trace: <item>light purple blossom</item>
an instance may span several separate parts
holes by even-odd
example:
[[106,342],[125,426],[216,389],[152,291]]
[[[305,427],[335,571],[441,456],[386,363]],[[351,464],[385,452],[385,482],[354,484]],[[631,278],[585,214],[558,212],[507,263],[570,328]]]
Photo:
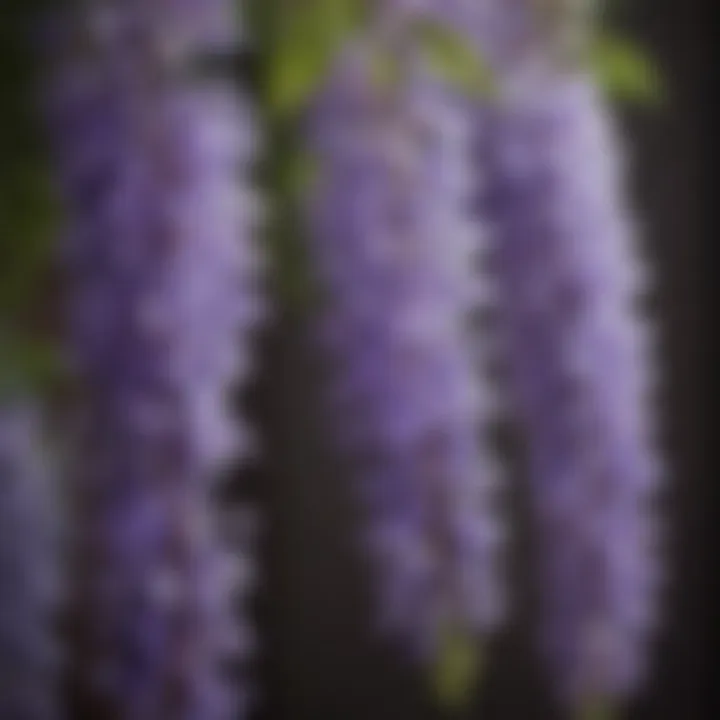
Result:
[[593,79],[581,74],[537,72],[526,85],[509,85],[503,101],[483,113],[484,152],[480,161],[488,179],[483,215],[492,223],[498,271],[502,320],[505,328],[513,389],[527,442],[539,576],[542,647],[559,691],[571,705],[596,697],[618,700],[636,688],[646,670],[649,638],[656,617],[659,575],[654,501],[660,470],[650,419],[651,370],[648,326],[638,307],[646,283],[642,263],[631,246],[636,230],[625,200],[621,151],[616,130]]
[[499,531],[495,500],[496,473],[493,456],[482,435],[492,407],[469,332],[472,312],[482,303],[481,279],[473,269],[481,259],[480,224],[473,221],[469,115],[461,103],[426,71],[418,57],[399,86],[384,89],[372,76],[373,51],[360,44],[349,46],[317,100],[310,118],[310,144],[318,166],[318,182],[310,206],[313,261],[327,296],[320,331],[330,364],[331,420],[355,470],[374,575],[378,621],[416,657],[432,659],[449,623],[469,631],[494,629],[503,614],[503,602],[498,564]]
[[84,654],[92,689],[119,717],[135,720],[173,718],[213,720],[235,716],[236,699],[220,666],[236,652],[245,653],[250,631],[232,616],[239,565],[219,544],[213,497],[215,479],[231,461],[248,456],[249,432],[232,418],[231,387],[246,380],[251,367],[250,334],[263,315],[259,283],[260,260],[252,241],[258,206],[247,181],[256,146],[252,115],[225,78],[193,76],[190,64],[204,53],[226,51],[232,42],[228,23],[235,3],[225,1],[99,2],[83,11],[83,24],[64,47],[63,62],[52,89],[51,119],[62,189],[69,208],[69,229],[62,246],[69,288],[70,350],[79,374],[84,428],[81,547],[83,554]]

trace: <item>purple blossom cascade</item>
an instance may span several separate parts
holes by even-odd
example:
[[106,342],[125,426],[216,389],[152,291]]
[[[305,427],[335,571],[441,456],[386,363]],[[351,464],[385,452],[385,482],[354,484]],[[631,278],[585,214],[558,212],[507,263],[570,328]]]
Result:
[[312,258],[327,299],[320,322],[322,341],[331,365],[330,406],[337,439],[352,460],[364,514],[379,624],[416,658],[433,661],[449,626],[471,631],[495,629],[504,612],[499,569],[500,530],[496,504],[497,473],[491,450],[482,437],[492,408],[489,389],[485,387],[470,329],[472,315],[485,299],[476,270],[482,258],[481,225],[472,218],[471,119],[461,102],[427,70],[420,56],[411,48],[401,81],[391,87],[382,83],[378,48],[362,42],[349,43],[317,99],[310,117],[310,144],[318,169],[318,180],[310,203]]
[[650,334],[639,304],[646,281],[632,245],[635,227],[625,200],[622,157],[616,130],[599,89],[585,72],[560,71],[540,64],[507,76],[503,100],[480,113],[484,139],[481,164],[486,181],[484,215],[493,228],[502,322],[505,327],[512,388],[527,445],[539,572],[541,645],[559,693],[571,708],[595,701],[619,702],[636,689],[646,671],[649,642],[657,613],[659,575],[655,502],[660,470],[649,413],[651,387]]
[[235,619],[233,606],[249,580],[246,548],[233,558],[220,542],[214,504],[215,481],[229,462],[246,456],[250,448],[248,431],[231,416],[232,386],[246,380],[251,367],[251,333],[262,316],[259,255],[252,242],[258,204],[247,181],[256,145],[252,114],[226,78],[199,73],[197,59],[231,50],[237,39],[234,3],[229,0],[165,0],[158,2],[108,0],[87,5],[63,47],[63,61],[51,91],[51,125],[61,185],[69,211],[69,229],[61,247],[69,288],[70,351],[80,379],[83,437],[80,534],[82,581],[81,617],[85,629],[82,651],[86,694],[116,717],[136,720],[237,718],[238,699],[223,671],[225,664],[247,655],[251,628]]
[[58,651],[53,627],[59,598],[58,583],[59,558],[55,552],[56,540],[53,508],[50,498],[49,475],[41,454],[39,419],[35,408],[25,401],[5,400],[0,407],[0,716],[5,720],[50,720],[59,716],[57,702]]

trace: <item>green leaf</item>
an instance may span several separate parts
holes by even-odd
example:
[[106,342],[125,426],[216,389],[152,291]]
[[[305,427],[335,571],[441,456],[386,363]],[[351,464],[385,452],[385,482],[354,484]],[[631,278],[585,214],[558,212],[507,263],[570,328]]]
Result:
[[433,668],[432,686],[437,700],[444,709],[452,711],[461,709],[467,705],[471,698],[478,675],[480,664],[480,658],[475,642],[470,635],[455,628],[451,628],[446,632],[437,662]]
[[614,708],[611,703],[601,700],[593,699],[586,702],[580,709],[577,716],[577,720],[611,720],[615,717]]
[[268,79],[267,94],[267,103],[273,113],[286,114],[294,111],[300,107],[313,91],[321,76],[323,64],[317,50],[317,46],[299,34],[291,34],[271,60],[271,68]]
[[274,267],[274,279],[276,290],[290,310],[302,310],[312,302],[313,286],[307,252],[307,245],[304,241],[305,224],[303,196],[311,187],[317,176],[316,167],[311,158],[297,143],[295,133],[278,132],[270,171],[269,184],[273,191],[274,210],[272,223],[267,236]]
[[35,300],[44,275],[50,263],[50,241],[58,222],[58,209],[53,201],[45,168],[27,164],[20,167],[14,172],[8,173],[8,178],[0,178],[0,277],[0,308],[7,311],[25,307]]
[[663,90],[659,74],[650,58],[634,44],[620,37],[603,34],[595,39],[589,51],[589,62],[600,82],[611,95],[620,101],[647,104],[656,104],[663,99]]
[[310,153],[301,151],[297,151],[292,160],[287,167],[287,185],[289,193],[296,199],[301,199],[308,190],[310,190],[317,177],[317,166],[314,159]]
[[30,388],[36,389],[53,382],[62,374],[62,367],[54,347],[49,343],[20,337],[15,334],[4,331],[0,335],[0,393],[4,395],[10,395],[23,392]]
[[401,81],[401,69],[396,55],[386,48],[376,47],[369,56],[369,64],[368,68],[371,82],[375,88],[377,88],[383,92],[396,90],[399,86]]
[[292,114],[301,108],[321,82],[335,55],[358,22],[357,0],[306,0],[302,3],[292,0],[279,3],[273,31],[273,49],[270,55],[266,89],[268,108],[272,114],[281,115]]
[[495,85],[492,71],[472,42],[456,32],[437,23],[421,21],[414,24],[413,31],[432,70],[444,80],[470,95],[484,97],[495,92]]

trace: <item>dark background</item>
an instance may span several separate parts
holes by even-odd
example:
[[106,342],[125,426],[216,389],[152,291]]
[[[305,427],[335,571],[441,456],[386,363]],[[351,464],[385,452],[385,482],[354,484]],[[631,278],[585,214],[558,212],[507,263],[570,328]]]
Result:
[[[709,199],[702,171],[709,139],[710,15],[699,2],[634,0],[621,9],[622,26],[651,51],[662,72],[669,99],[661,109],[625,111],[626,127],[634,155],[633,180],[638,206],[646,221],[645,246],[658,277],[657,308],[661,322],[660,356],[664,381],[661,401],[663,442],[670,465],[671,482],[665,498],[669,514],[671,583],[666,603],[666,621],[658,642],[652,680],[628,711],[630,720],[680,720],[711,717],[708,701],[710,662],[709,625],[711,558],[709,546],[709,469],[707,465],[707,358],[709,319],[705,254]],[[265,532],[261,547],[262,587],[255,611],[264,647],[254,674],[261,703],[260,720],[428,720],[438,716],[423,693],[422,678],[371,639],[366,574],[353,548],[357,518],[347,490],[346,473],[333,454],[317,410],[323,370],[309,346],[304,318],[287,314],[269,333],[264,345],[263,374],[250,394],[250,406],[264,438],[263,464],[243,479],[247,496],[258,501],[265,515]],[[526,570],[528,539],[521,491],[513,498],[520,530],[513,550],[517,593],[513,623],[489,649],[489,665],[474,707],[461,717],[491,720],[551,720],[557,716],[532,650],[529,621],[532,605]],[[513,487],[521,486],[519,477],[510,477]]]

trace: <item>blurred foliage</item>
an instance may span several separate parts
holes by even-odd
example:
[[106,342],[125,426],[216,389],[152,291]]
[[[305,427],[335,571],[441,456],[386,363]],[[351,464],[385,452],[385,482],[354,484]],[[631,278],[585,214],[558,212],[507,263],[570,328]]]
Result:
[[39,99],[37,95],[38,67],[31,45],[32,38],[30,21],[34,16],[31,4],[22,0],[14,0],[4,11],[0,29],[0,95],[3,109],[0,118],[0,309],[5,313],[18,310],[29,299],[46,267],[48,243],[54,221],[54,214],[45,159],[45,147],[39,121]]
[[[319,21],[316,28],[311,27],[316,12],[328,3],[323,0],[312,0],[314,13],[290,0],[249,1],[246,14],[250,28],[254,74],[251,90],[258,101],[257,114],[261,127],[263,151],[258,163],[258,180],[269,208],[265,233],[273,263],[274,293],[287,310],[302,309],[308,301],[310,287],[305,246],[303,242],[300,197],[303,154],[300,139],[301,110],[319,81],[331,49],[328,45],[317,48],[317,37],[326,41],[330,30]],[[301,24],[295,27],[288,22],[293,14]],[[340,22],[331,18],[327,23]]]
[[[357,0],[304,0],[303,4],[292,0],[275,0],[275,2],[255,3],[264,7],[266,16],[260,19],[265,24],[264,39],[270,43],[266,47],[270,50],[265,80],[266,102],[268,109],[274,113],[286,113],[295,111],[302,107],[322,79],[345,40],[362,23],[362,3]],[[261,9],[255,16],[263,14]]]
[[645,104],[656,104],[663,100],[664,92],[659,73],[651,58],[634,43],[611,33],[600,33],[589,46],[588,53],[588,61],[600,83],[611,96],[618,101]]
[[425,21],[416,23],[413,29],[425,58],[434,72],[449,85],[456,88],[472,98],[485,97],[494,92],[495,86],[490,68],[473,43],[468,39],[440,24]]
[[431,684],[436,700],[441,708],[450,714],[466,708],[475,693],[481,668],[480,655],[475,637],[463,628],[449,627],[444,634],[443,641],[436,662],[432,668]]
[[55,348],[50,342],[16,332],[4,330],[0,333],[0,400],[9,395],[22,394],[29,388],[41,388],[55,381],[60,373],[60,367]]
[[45,296],[51,253],[50,247],[57,220],[47,163],[47,152],[42,126],[39,91],[41,66],[37,43],[38,20],[48,0],[4,0],[0,22],[0,95],[2,106],[0,117],[0,334],[0,383],[6,387],[10,384],[43,382],[50,375],[54,360],[48,344],[32,335],[37,317],[49,300]]
[[607,94],[616,102],[646,105],[654,105],[663,100],[664,89],[662,85],[659,71],[650,55],[635,42],[618,34],[615,28],[620,24],[628,3],[621,0],[534,0],[540,19],[553,42],[561,45],[568,41],[571,62],[579,61],[591,70]]
[[614,720],[616,716],[615,710],[611,703],[596,699],[591,699],[584,704],[577,715],[577,720]]

